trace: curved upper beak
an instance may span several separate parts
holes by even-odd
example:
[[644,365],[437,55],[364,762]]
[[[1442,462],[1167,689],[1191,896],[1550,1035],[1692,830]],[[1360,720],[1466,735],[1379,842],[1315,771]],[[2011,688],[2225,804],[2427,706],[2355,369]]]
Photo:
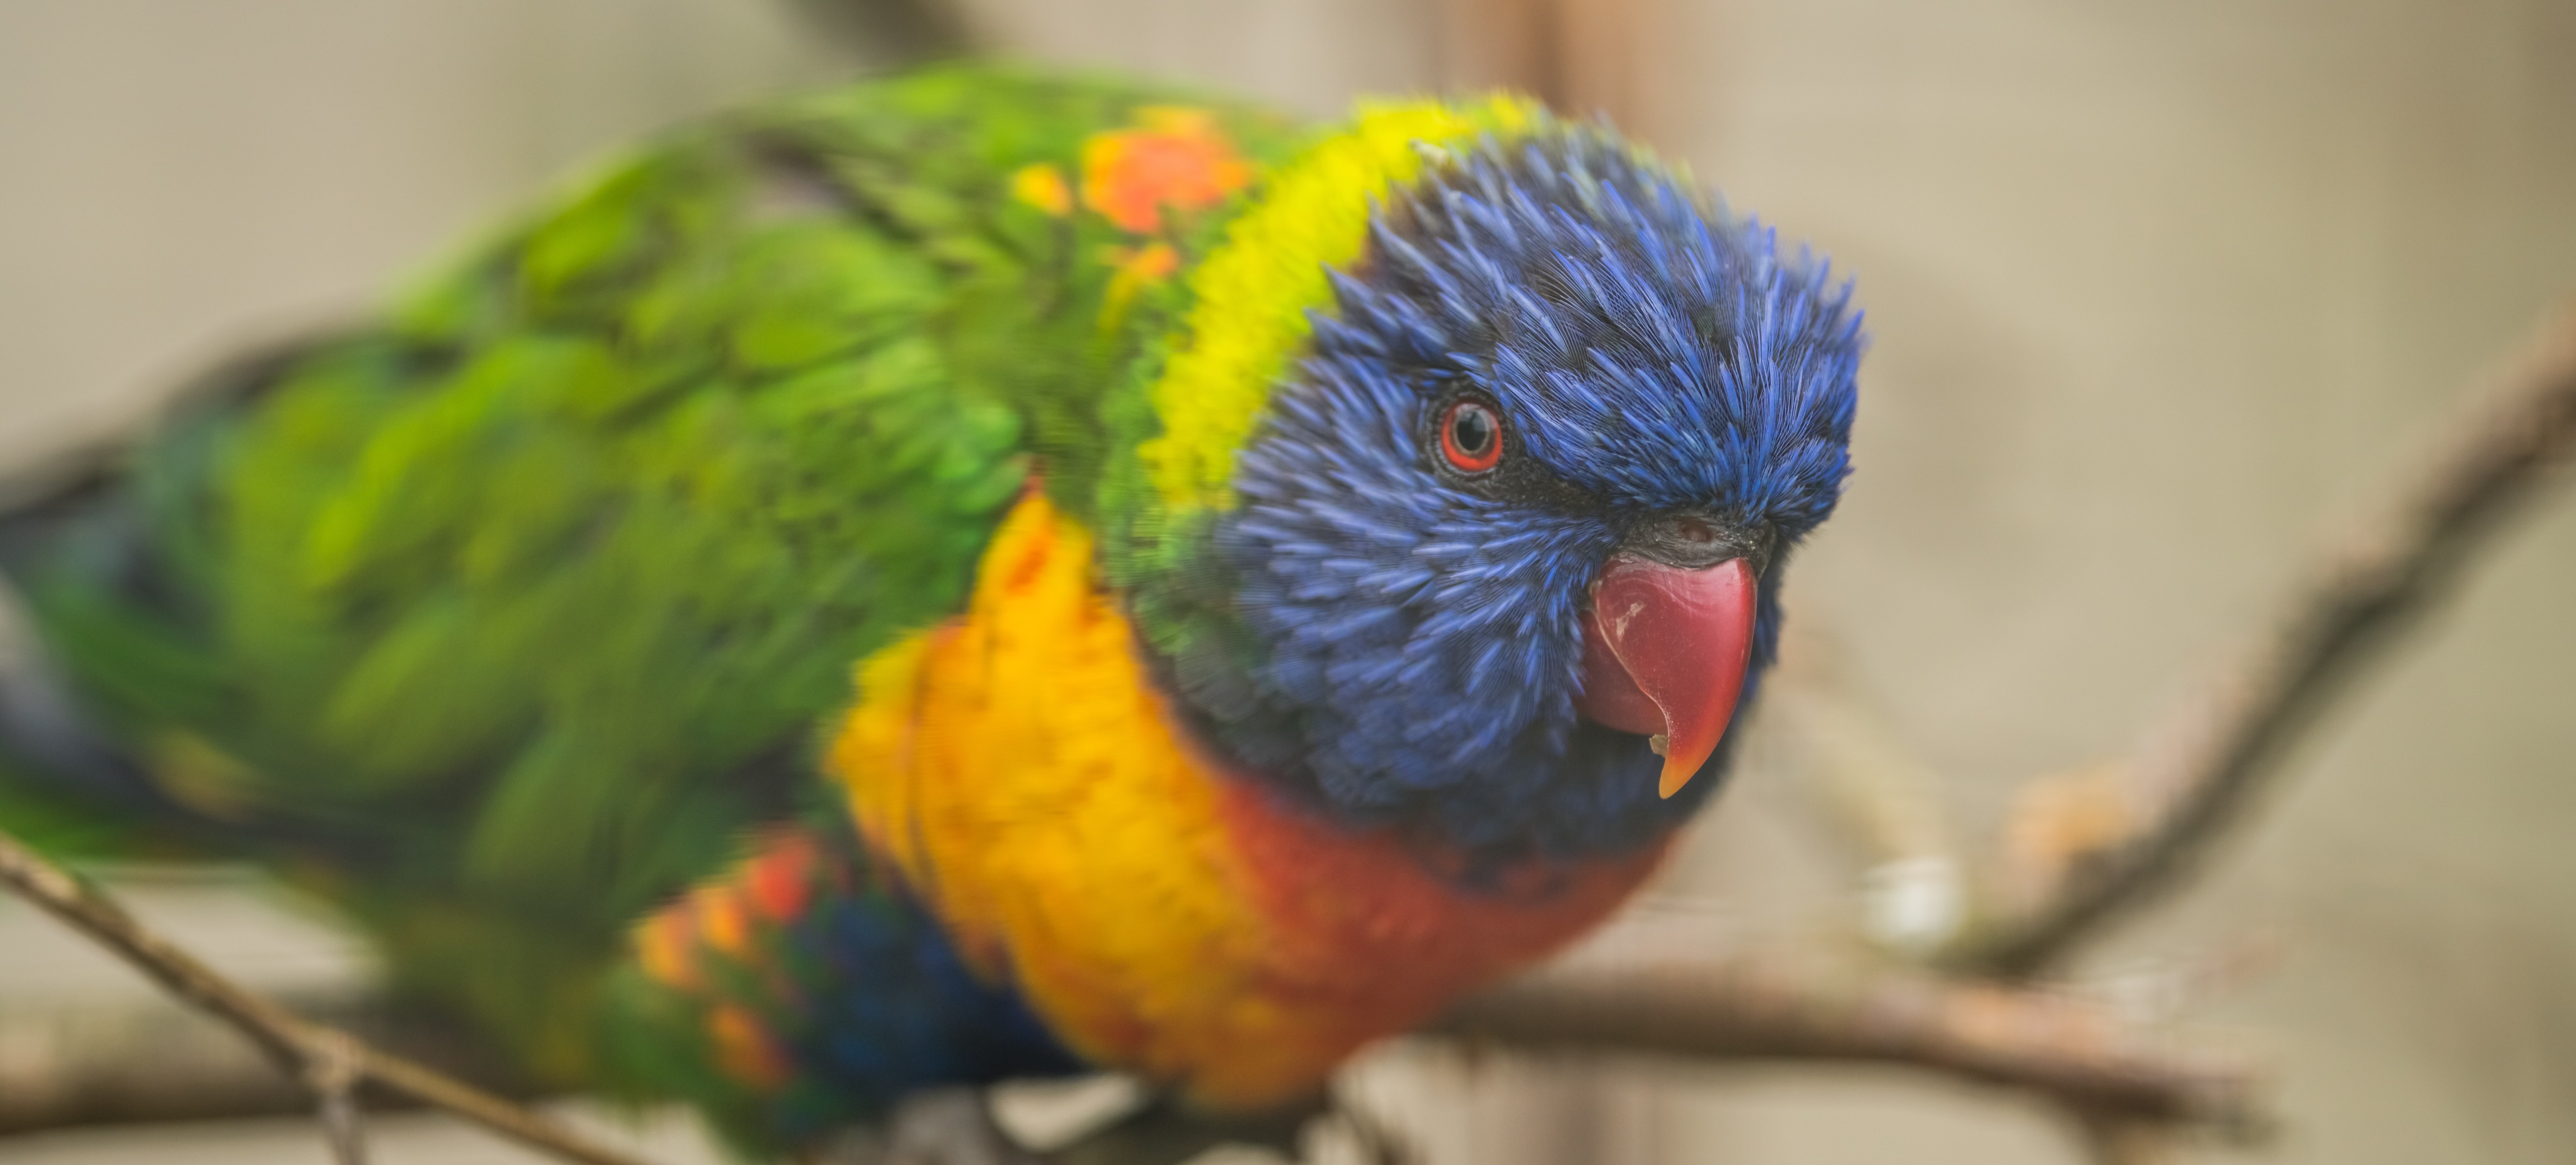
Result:
[[1719,745],[1736,709],[1752,647],[1759,588],[1757,567],[1740,553],[1708,564],[1674,563],[1624,550],[1612,556],[1591,588],[1591,607],[1584,617],[1583,691],[1576,704],[1580,713],[1606,726],[1657,737],[1664,760],[1659,793],[1667,798],[1685,786]]

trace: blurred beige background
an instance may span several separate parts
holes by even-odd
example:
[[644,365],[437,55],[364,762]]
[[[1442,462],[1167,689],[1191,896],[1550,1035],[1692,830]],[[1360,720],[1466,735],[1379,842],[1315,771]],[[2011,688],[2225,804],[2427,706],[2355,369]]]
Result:
[[[2472,374],[2576,282],[2576,4],[2563,0],[2189,0],[2142,6],[2078,0],[1661,0],[1636,80],[1654,139],[1730,197],[1856,274],[1873,329],[1855,483],[1844,512],[1795,567],[1801,611],[1826,614],[1912,742],[1949,776],[1963,820],[1990,821],[2014,781],[2112,754],[2278,592],[2304,549],[2417,448]],[[854,61],[765,0],[0,0],[0,465],[120,426],[200,361],[279,330],[349,312],[589,151],[697,110],[846,73]],[[2189,1014],[2280,1064],[2283,1135],[2265,1150],[2193,1149],[2193,1160],[2371,1163],[2576,1160],[2576,625],[2576,497],[2519,522],[2448,607],[2343,703],[2193,893],[2126,930],[2082,970],[2099,981],[2269,934],[2282,954],[2266,974]],[[1398,1055],[1384,1091],[1448,1162],[2043,1163],[2079,1157],[2055,1119],[2009,1098],[1891,1072],[1460,1064]],[[1432,0],[973,0],[975,30],[1017,54],[1180,73],[1326,114],[1357,90],[1422,88],[1440,79]],[[1720,806],[1671,887],[1747,933],[1811,928],[1855,892],[1787,778],[1754,770]],[[243,973],[273,984],[328,980],[362,964],[326,937],[223,891],[178,886],[145,903]],[[294,1125],[71,1134],[0,1143],[0,1160],[18,1163],[322,1161],[309,1129]],[[0,903],[0,998],[12,1006],[141,991],[13,903]],[[381,1123],[393,1165],[525,1159],[475,1135],[420,1117]],[[656,1128],[668,1157],[703,1159],[685,1126]]]

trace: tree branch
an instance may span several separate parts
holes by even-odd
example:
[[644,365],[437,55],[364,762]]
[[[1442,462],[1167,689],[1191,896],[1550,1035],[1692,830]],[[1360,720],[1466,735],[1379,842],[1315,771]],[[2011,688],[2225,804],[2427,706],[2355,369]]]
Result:
[[1711,1059],[1869,1063],[1922,1068],[1966,1079],[2031,1091],[2086,1111],[2140,1121],[2208,1123],[2240,1133],[2260,1127],[2253,1103],[2258,1074],[2237,1059],[2161,1046],[2097,1008],[2067,996],[2002,985],[1969,983],[1891,967],[1757,956],[1725,960],[1648,960],[1602,965],[1571,960],[1477,995],[1454,1008],[1434,1032],[1528,1048],[1579,1048]]
[[[587,1165],[639,1165],[633,1159],[577,1135],[521,1107],[414,1062],[373,1049],[344,1032],[309,1022],[230,982],[180,948],[147,929],[102,891],[38,856],[5,831],[0,831],[0,879],[39,907],[113,951],[184,1002],[232,1026],[284,1070],[317,1088],[327,1112],[349,1113],[344,1093],[351,1082],[367,1081],[464,1118],[529,1147]],[[355,1142],[347,1121],[326,1120],[344,1161]]]
[[2085,1147],[2094,1165],[2162,1165],[2171,1160],[2171,1130],[2160,1126],[2078,1111],[2076,1115]]
[[[167,999],[142,1004],[0,1011],[0,1136],[68,1127],[311,1114],[311,1089],[221,1024]],[[373,996],[335,994],[284,999],[287,1009],[510,1099],[524,1101],[546,1094],[491,1047],[470,1037],[456,1018]],[[420,1107],[410,1098],[362,1088],[359,1098],[372,1110]]]
[[2113,918],[2173,889],[2238,812],[2287,750],[2361,667],[2377,658],[2411,619],[2435,603],[2513,507],[2533,494],[2576,441],[2576,306],[2549,317],[2453,437],[2399,491],[2382,517],[2327,546],[2276,622],[2235,653],[2234,661],[2157,729],[2130,763],[2106,774],[2100,787],[2117,799],[2114,817],[2132,823],[2106,839],[2065,852],[2017,895],[2030,903],[1985,929],[1952,954],[1957,964],[2015,976],[2039,971]]
[[[1909,1067],[2029,1091],[2120,1122],[2185,1121],[2241,1130],[2258,1127],[2259,1072],[2236,1058],[2172,1048],[2080,999],[2026,988],[1963,982],[1860,960],[1684,954],[1676,937],[1655,938],[1652,923],[1629,923],[1583,953],[1465,1000],[1428,1034],[1536,1051],[1572,1048],[1712,1061],[1777,1060]],[[0,1025],[0,1045],[51,1049],[14,1066],[0,1059],[0,1134],[95,1122],[309,1113],[309,1096],[247,1055],[224,1055],[202,1034],[168,1028],[169,1015],[112,1015],[25,1017]],[[1275,1143],[1294,1123],[1213,1120],[1175,1109],[1160,1119],[1123,1124],[1051,1156],[1060,1161],[1132,1162],[1160,1158],[1169,1145],[1252,1139]],[[379,1046],[459,1066],[485,1080],[499,1061],[475,1055],[450,1025],[418,1019],[379,1001],[324,1001],[320,1006]]]

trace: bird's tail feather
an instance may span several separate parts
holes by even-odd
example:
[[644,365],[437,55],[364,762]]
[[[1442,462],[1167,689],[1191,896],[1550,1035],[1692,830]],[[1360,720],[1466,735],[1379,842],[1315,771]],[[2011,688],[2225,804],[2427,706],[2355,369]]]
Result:
[[[102,589],[125,601],[155,606],[167,588],[162,563],[151,544],[123,444],[101,444],[73,450],[0,478],[0,826],[59,856],[108,857],[168,852],[175,841],[213,842],[231,828],[182,804],[157,783],[146,759],[87,707],[47,647],[23,588],[30,579],[75,573],[80,587]],[[219,365],[175,395],[167,427],[202,426],[260,397],[319,342],[308,339],[270,347]]]
[[125,852],[155,827],[180,823],[190,816],[155,785],[142,761],[90,719],[47,657],[22,602],[5,581],[0,581],[0,827],[45,851],[64,857],[110,857]]

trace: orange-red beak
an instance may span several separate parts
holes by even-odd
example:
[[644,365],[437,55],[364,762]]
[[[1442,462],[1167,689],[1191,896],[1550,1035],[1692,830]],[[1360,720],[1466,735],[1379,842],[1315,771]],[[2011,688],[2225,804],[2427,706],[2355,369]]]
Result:
[[1752,567],[1741,557],[1694,569],[1670,565],[1629,553],[1613,554],[1591,588],[1592,606],[1584,617],[1583,693],[1577,702],[1578,712],[1608,727],[1658,737],[1664,759],[1659,794],[1667,799],[1686,785],[1722,740],[1739,697],[1751,651],[1759,586]]

